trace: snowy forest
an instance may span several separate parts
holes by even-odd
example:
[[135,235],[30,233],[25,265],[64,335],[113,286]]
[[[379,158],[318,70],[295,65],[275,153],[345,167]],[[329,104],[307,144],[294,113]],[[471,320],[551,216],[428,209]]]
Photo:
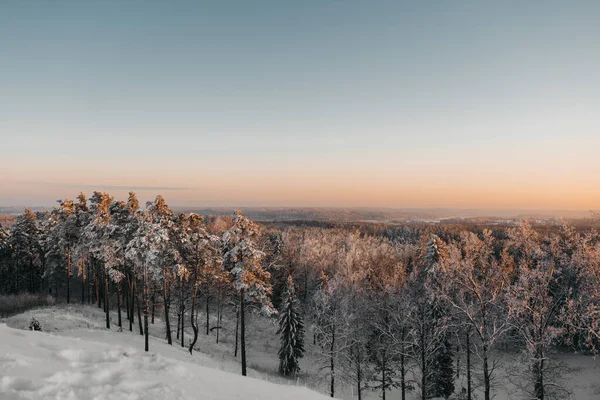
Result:
[[[320,349],[314,368],[327,384],[328,394],[335,397],[340,387],[350,387],[359,400],[373,391],[385,400],[392,390],[403,400],[412,393],[422,399],[493,399],[498,382],[497,372],[503,363],[510,363],[511,380],[528,399],[567,399],[568,371],[556,355],[568,353],[596,354],[600,340],[600,233],[567,225],[536,227],[524,221],[518,226],[467,227],[422,225],[399,225],[368,229],[341,227],[282,226],[254,223],[238,211],[229,216],[203,216],[192,213],[175,214],[161,196],[141,207],[133,191],[126,201],[117,201],[107,193],[95,191],[89,199],[82,193],[75,200],[63,199],[50,211],[24,211],[10,229],[0,227],[0,295],[27,293],[53,296],[58,303],[80,303],[103,309],[106,328],[117,327],[140,334],[140,347],[150,351],[149,324],[164,323],[164,339],[174,346],[184,346],[190,354],[200,350],[198,336],[211,333],[218,343],[223,319],[234,321],[235,337],[231,351],[241,364],[241,375],[247,375],[248,318],[262,318],[276,326],[276,337],[262,339],[278,342],[279,374],[293,378],[302,374],[299,362],[309,347]],[[461,375],[464,386],[455,384]]]

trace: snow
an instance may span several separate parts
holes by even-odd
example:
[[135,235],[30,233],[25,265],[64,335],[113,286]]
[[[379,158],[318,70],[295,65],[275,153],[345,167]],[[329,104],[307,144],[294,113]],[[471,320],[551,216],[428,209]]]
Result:
[[203,364],[211,359],[202,356],[192,357],[183,349],[165,344],[159,339],[151,338],[150,352],[144,352],[140,345],[142,341],[139,336],[124,332],[94,330],[84,318],[62,313],[63,318],[57,318],[58,326],[82,327],[57,333],[37,332],[15,329],[0,323],[0,398],[4,400],[45,399],[85,400],[90,399],[198,399],[230,400],[235,399],[285,399],[295,400],[327,398],[304,387],[286,386],[219,370],[212,360],[213,369]]
[[[150,353],[143,352],[143,340],[135,323],[133,334],[126,330],[119,332],[116,326],[116,313],[111,313],[112,329],[106,331],[103,311],[95,306],[61,305],[30,311],[7,319],[5,324],[0,324],[0,400],[49,399],[128,399],[217,399],[221,400],[242,399],[327,399],[328,381],[318,377],[318,346],[312,345],[312,333],[307,334],[307,354],[301,360],[301,376],[298,380],[283,378],[277,374],[278,361],[277,354],[279,342],[275,332],[277,327],[258,315],[248,313],[249,333],[248,350],[249,362],[248,377],[241,377],[239,359],[234,358],[232,352],[235,321],[224,321],[227,327],[221,335],[222,343],[214,344],[214,336],[199,335],[198,347],[192,356],[175,341],[172,347],[164,341],[164,322],[158,319],[154,325],[150,325]],[[558,357],[573,370],[570,374],[565,373],[564,377],[574,395],[569,400],[589,400],[600,399],[600,359],[578,354],[564,354]],[[510,354],[506,354],[497,372],[493,391],[495,400],[520,400],[525,397],[506,378],[506,370],[512,370]],[[336,386],[336,395],[345,400],[356,399],[356,394],[352,387],[340,379]],[[33,332],[26,330],[33,315],[41,322],[44,332]],[[371,400],[380,398],[378,392],[367,390],[362,398]],[[413,391],[406,396],[410,400],[418,400],[418,391]],[[465,384],[463,373],[456,383],[457,390]],[[387,398],[394,399],[400,398],[399,391],[392,391]],[[189,330],[186,334],[186,345],[190,337]],[[305,385],[321,392],[310,391]],[[478,389],[477,398],[483,397]]]

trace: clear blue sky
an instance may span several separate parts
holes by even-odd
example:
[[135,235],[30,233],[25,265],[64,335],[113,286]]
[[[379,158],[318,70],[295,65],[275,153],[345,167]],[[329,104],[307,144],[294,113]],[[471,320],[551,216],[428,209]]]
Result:
[[0,204],[51,204],[57,197],[76,196],[79,186],[85,191],[107,188],[120,195],[130,186],[149,198],[160,192],[174,205],[335,205],[564,208],[600,208],[600,1],[272,1],[4,1],[0,2]]

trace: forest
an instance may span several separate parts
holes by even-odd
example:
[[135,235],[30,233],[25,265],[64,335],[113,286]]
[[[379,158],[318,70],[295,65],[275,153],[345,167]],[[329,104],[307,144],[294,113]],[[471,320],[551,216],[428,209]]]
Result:
[[[333,398],[340,385],[350,385],[360,400],[365,392],[377,392],[383,400],[394,389],[405,400],[411,391],[423,399],[439,398],[452,399],[493,399],[497,372],[507,353],[520,362],[513,375],[523,394],[536,399],[568,399],[567,372],[556,355],[571,352],[596,353],[600,339],[600,235],[596,230],[576,228],[568,224],[538,227],[524,221],[516,226],[478,226],[301,224],[294,226],[255,223],[238,211],[229,216],[174,213],[161,195],[142,207],[133,191],[126,201],[118,201],[105,192],[96,192],[88,199],[82,192],[75,201],[64,198],[50,211],[24,211],[10,228],[0,228],[0,295],[36,294],[53,296],[57,302],[92,304],[104,310],[106,327],[116,324],[122,329],[139,330],[141,347],[149,351],[148,325],[160,314],[167,343],[184,345],[184,331],[191,328],[188,351],[194,353],[202,329],[215,331],[218,342],[222,317],[235,318],[235,356],[240,358],[242,376],[247,374],[247,318],[250,313],[274,321],[279,337],[279,374],[293,377],[300,372],[299,361],[309,344],[321,347],[318,372],[328,381],[328,392]],[[466,387],[455,387],[457,374],[466,374]],[[118,313],[115,321],[109,312]],[[217,322],[210,325],[211,314]]]

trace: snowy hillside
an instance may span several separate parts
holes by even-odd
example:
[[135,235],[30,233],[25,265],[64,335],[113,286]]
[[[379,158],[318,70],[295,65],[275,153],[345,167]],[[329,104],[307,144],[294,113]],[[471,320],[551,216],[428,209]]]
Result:
[[284,386],[204,366],[206,359],[200,356],[192,357],[183,349],[167,345],[159,340],[153,340],[151,352],[145,353],[139,345],[139,338],[126,333],[88,329],[54,334],[21,330],[9,327],[0,323],[0,398],[4,400],[39,399],[71,399],[75,400],[94,399],[206,399],[222,400],[239,399],[285,399],[295,400],[327,398],[304,387]]
[[[215,345],[211,338],[200,336],[201,342],[198,351],[192,356],[177,344],[169,346],[163,338],[162,321],[151,326],[150,353],[143,352],[143,339],[137,332],[111,330],[105,330],[102,310],[93,306],[62,305],[30,311],[13,317],[0,324],[0,400],[61,399],[128,399],[213,399],[217,400],[244,399],[324,399],[329,397],[308,389],[304,385],[326,392],[326,382],[317,380],[313,348],[303,360],[303,374],[296,387],[294,380],[287,380],[268,372],[276,370],[276,347],[263,347],[255,337],[252,341],[250,377],[244,378],[239,373],[239,361],[231,356],[230,341],[223,346]],[[568,400],[590,400],[600,398],[600,386],[595,378],[600,370],[600,360],[589,356],[565,355],[560,359],[573,370],[563,375],[574,395]],[[499,370],[495,390],[495,400],[520,400],[525,398],[505,379],[505,371]],[[350,385],[341,381],[339,388],[339,397],[348,400],[357,398]],[[26,330],[32,315],[40,320],[46,332],[33,332]],[[370,400],[379,398],[377,391],[367,390],[364,397]],[[416,400],[419,394],[413,390],[407,399]],[[392,391],[390,399],[400,398],[400,392]],[[457,388],[464,384],[462,375],[456,382]],[[256,326],[265,325],[264,321],[256,320]],[[510,355],[504,360],[509,365]],[[258,333],[264,337],[268,331]]]

